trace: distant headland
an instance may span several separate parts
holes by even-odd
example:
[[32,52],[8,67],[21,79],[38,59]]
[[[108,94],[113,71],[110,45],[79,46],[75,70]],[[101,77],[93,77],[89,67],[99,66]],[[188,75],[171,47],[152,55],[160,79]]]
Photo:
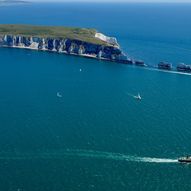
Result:
[[76,28],[56,26],[45,26],[23,25],[19,25],[11,24],[7,25],[3,24],[4,25],[0,25],[0,46],[3,47],[21,48],[37,50],[50,51],[60,53],[75,55],[105,60],[125,63],[130,61],[120,48],[119,44],[117,42],[116,38],[107,36],[103,34],[98,32],[94,29],[80,28]]
[[157,65],[145,65],[144,61],[131,59],[124,54],[119,45],[116,38],[107,36],[103,34],[98,32],[94,29],[82,28],[78,28],[55,26],[38,26],[30,25],[0,24],[0,47],[21,48],[26,49],[56,52],[61,54],[65,54],[86,57],[96,59],[109,61],[126,64],[130,64],[138,66],[144,67],[148,66],[148,68],[156,70],[165,71],[176,73],[191,73],[191,65],[187,65],[182,63],[177,65],[175,69],[171,63],[165,62],[161,62]]
[[29,2],[21,0],[0,0],[0,5],[8,5],[21,4],[26,4],[27,3],[28,5]]

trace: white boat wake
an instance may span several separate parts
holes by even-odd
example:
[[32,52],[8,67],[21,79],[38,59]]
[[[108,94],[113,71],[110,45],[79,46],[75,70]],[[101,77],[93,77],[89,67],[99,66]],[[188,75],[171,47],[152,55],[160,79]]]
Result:
[[134,98],[134,99],[141,100],[142,99],[139,93],[136,95],[132,95],[134,94],[127,93],[127,95]]
[[135,95],[128,93],[127,94],[127,95],[134,98],[135,96]]
[[170,70],[163,70],[155,68],[147,68],[145,67],[144,69],[152,71],[156,71],[161,72],[175,74],[184,75],[191,76],[191,73],[182,72]]
[[147,163],[177,163],[178,161],[177,159],[159,158],[143,157],[139,157],[122,154],[118,153],[106,152],[97,151],[89,150],[76,150],[66,149],[68,150],[58,151],[49,152],[35,153],[0,153],[0,160],[24,160],[43,159],[43,160],[50,159],[55,159],[74,158],[78,158],[97,159],[107,160],[124,161],[128,162]]
[[136,162],[153,163],[177,163],[178,161],[177,159],[161,158],[142,157],[139,157],[127,155],[117,153],[103,152],[95,151],[77,150],[69,150],[71,151],[67,154],[71,154],[75,156],[90,158],[104,159],[108,159],[120,161]]
[[143,157],[139,159],[143,162],[154,163],[176,163],[179,161],[177,159],[173,159],[161,158],[155,158]]

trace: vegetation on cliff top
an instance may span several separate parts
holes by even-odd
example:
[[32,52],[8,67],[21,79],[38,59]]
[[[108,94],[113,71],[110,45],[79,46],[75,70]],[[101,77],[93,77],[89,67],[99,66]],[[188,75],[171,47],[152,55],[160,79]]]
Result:
[[5,24],[0,24],[0,35],[18,35],[31,37],[40,37],[44,38],[48,37],[57,38],[67,38],[75,40],[79,40],[91,43],[98,44],[102,44],[100,45],[106,44],[106,43],[96,38],[95,37],[96,30],[95,29],[79,28],[66,27],[56,26],[43,26],[25,25]]

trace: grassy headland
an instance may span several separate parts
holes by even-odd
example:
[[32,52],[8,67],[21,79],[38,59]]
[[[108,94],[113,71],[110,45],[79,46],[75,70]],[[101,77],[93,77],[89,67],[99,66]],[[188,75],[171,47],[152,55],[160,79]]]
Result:
[[75,40],[80,40],[85,42],[89,42],[89,43],[105,45],[106,43],[96,38],[95,37],[96,30],[95,29],[79,28],[66,27],[58,26],[43,26],[27,25],[7,24],[0,24],[0,35],[19,35],[29,37],[37,37],[48,38],[46,37],[55,38],[67,38]]

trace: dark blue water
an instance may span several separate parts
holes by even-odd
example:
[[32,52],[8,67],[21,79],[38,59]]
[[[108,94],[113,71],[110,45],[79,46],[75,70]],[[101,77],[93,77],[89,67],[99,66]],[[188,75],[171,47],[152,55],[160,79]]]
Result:
[[[0,190],[53,191],[70,190],[110,190],[114,191],[133,190],[189,190],[191,186],[190,182],[191,166],[177,164],[175,159],[180,156],[191,153],[191,118],[190,86],[191,76],[153,71],[124,65],[44,52],[0,48],[0,175]],[[189,64],[191,57],[191,27],[190,23],[191,13],[191,5],[149,4],[31,4],[15,6],[0,7],[0,23],[15,23],[76,26],[94,28],[102,32],[117,38],[123,50],[133,57],[142,59],[151,65],[163,60],[167,60],[175,64],[182,61]],[[140,92],[143,98],[141,102],[136,101],[131,95]],[[57,97],[57,92],[62,93],[62,98]]]

